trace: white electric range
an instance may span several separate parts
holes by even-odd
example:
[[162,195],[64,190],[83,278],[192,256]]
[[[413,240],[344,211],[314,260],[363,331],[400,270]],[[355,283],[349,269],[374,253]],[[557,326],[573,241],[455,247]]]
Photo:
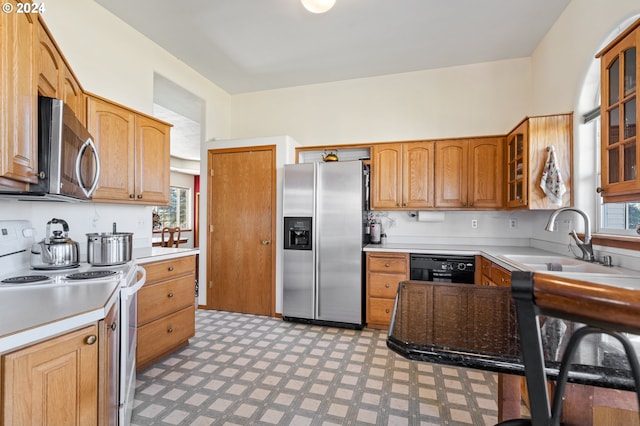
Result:
[[120,425],[130,424],[135,386],[135,357],[137,341],[137,292],[146,281],[146,271],[132,262],[110,266],[95,266],[82,262],[75,267],[66,269],[31,269],[30,264],[31,248],[34,242],[34,230],[29,221],[0,221],[0,309],[3,313],[3,319],[0,323],[0,353],[31,339],[35,341],[48,335],[56,335],[75,324],[85,321],[91,322],[97,319],[95,306],[105,305],[115,297],[118,304],[119,318],[112,326],[119,330],[119,339],[112,355],[118,362],[119,377],[112,378],[118,385],[118,416]]

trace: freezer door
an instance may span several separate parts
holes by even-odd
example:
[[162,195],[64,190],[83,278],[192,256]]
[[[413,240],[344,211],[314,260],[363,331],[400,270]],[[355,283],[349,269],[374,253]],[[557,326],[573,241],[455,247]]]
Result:
[[321,163],[317,165],[316,223],[317,289],[316,318],[322,321],[341,322],[361,325],[363,321],[362,308],[362,247],[363,181],[362,164],[359,160],[347,162]]
[[[285,165],[283,179],[283,212],[285,224],[284,235],[285,241],[283,253],[283,298],[282,313],[285,318],[315,319],[315,252],[314,243],[315,231],[313,227],[314,221],[315,189],[315,172],[313,163],[303,164]],[[287,222],[292,220],[296,222],[294,218],[307,219],[312,228],[310,230],[310,250],[306,247],[298,247],[286,244],[288,236]]]
[[315,176],[314,168],[315,164],[311,163],[305,163],[301,164],[284,165],[283,183],[283,217],[310,217],[314,216],[314,198]]
[[284,318],[296,318],[312,320],[315,319],[315,267],[313,257],[313,251],[309,250],[292,250],[288,249],[283,251],[283,297],[282,314]]

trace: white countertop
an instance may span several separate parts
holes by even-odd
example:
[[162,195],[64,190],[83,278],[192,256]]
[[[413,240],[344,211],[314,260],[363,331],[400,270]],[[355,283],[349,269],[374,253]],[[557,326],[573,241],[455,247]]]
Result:
[[[69,284],[40,285],[0,288],[0,353],[4,353],[35,342],[55,336],[103,319],[111,307],[119,299],[119,281],[106,280],[101,282],[81,282]],[[134,265],[198,254],[198,249],[150,247],[133,251]]]
[[[528,246],[483,246],[440,244],[388,244],[369,244],[362,249],[366,252],[396,252],[441,255],[481,255],[511,271],[518,270],[530,270],[525,266],[505,257],[507,255],[546,256],[557,258],[564,255]],[[640,272],[618,267],[611,267],[611,273],[587,273],[573,272],[539,271],[534,272],[552,274],[559,277],[605,285],[640,290]]]
[[147,263],[186,256],[199,254],[199,249],[195,248],[179,248],[157,247],[146,247],[144,248],[135,248],[133,251],[133,257],[136,263],[140,265]]
[[0,290],[0,310],[2,318],[0,322],[0,353],[8,351],[77,328],[104,318],[113,304],[119,299],[119,281],[109,280],[101,283],[79,284],[44,285],[25,287],[8,287]]

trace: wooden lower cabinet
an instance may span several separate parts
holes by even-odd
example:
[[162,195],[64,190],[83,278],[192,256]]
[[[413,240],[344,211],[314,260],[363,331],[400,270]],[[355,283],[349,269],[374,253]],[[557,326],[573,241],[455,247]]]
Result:
[[511,272],[486,258],[482,257],[480,258],[481,280],[480,285],[490,286],[511,287]]
[[119,419],[119,394],[120,372],[120,331],[119,326],[120,308],[120,304],[116,302],[103,320],[99,321],[99,396],[98,402],[99,418],[99,426],[117,426]]
[[98,324],[93,324],[81,329],[41,342],[2,356],[2,384],[3,404],[1,425],[68,425],[87,426],[98,424],[98,387],[99,378],[98,357],[99,353],[98,334]]
[[188,344],[188,340],[195,335],[195,255],[168,260],[150,263],[143,265],[147,272],[147,281],[138,294],[138,339],[136,355],[136,370],[142,370],[163,357]]
[[369,328],[386,329],[390,323],[396,294],[399,282],[409,279],[409,253],[377,252],[367,252],[366,259],[366,323]]

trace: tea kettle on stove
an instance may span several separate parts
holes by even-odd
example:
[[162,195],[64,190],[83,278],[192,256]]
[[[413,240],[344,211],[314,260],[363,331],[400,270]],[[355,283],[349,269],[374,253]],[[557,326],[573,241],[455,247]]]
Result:
[[[65,220],[53,218],[46,224],[46,237],[41,241],[32,245],[30,262],[33,269],[56,269],[73,267],[78,265],[79,261],[79,244],[68,237],[69,227]],[[54,230],[51,234],[51,225],[58,224],[62,226],[62,230]]]

